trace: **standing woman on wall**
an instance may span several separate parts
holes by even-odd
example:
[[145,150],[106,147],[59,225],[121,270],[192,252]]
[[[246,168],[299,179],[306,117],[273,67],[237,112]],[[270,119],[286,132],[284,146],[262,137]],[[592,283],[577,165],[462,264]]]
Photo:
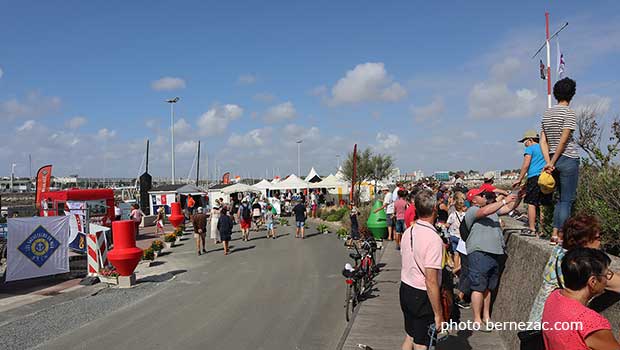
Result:
[[551,244],[556,244],[561,241],[560,230],[564,223],[569,217],[571,213],[571,208],[576,196],[579,171],[579,153],[573,134],[576,128],[576,115],[569,105],[576,92],[576,82],[568,77],[555,82],[553,93],[558,103],[554,106],[547,109],[544,114],[541,123],[540,145],[546,162],[545,171],[551,173],[556,181],[556,187],[559,191],[559,200],[555,206],[553,218],[553,229]]

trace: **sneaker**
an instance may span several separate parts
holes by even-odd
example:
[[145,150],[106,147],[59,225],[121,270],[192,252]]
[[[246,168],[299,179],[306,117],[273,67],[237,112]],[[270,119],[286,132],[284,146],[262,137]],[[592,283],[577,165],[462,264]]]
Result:
[[206,254],[207,252],[204,248],[202,251],[203,254]]
[[465,301],[461,300],[460,300],[456,302],[457,306],[462,309],[469,309],[471,308],[471,304]]
[[398,251],[400,251],[400,246],[397,246],[396,249]]

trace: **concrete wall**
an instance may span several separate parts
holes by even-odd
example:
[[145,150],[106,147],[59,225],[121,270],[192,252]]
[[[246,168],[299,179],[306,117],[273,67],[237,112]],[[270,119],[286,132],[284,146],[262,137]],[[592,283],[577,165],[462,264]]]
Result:
[[[493,308],[492,318],[494,322],[515,321],[527,321],[532,304],[542,283],[542,274],[553,248],[547,241],[535,238],[520,236],[513,229],[521,225],[508,217],[506,221],[505,235],[507,240],[507,259]],[[590,307],[602,313],[611,323],[617,337],[620,323],[620,303],[616,303],[620,298],[619,294],[608,292],[592,301]],[[503,331],[499,333],[508,349],[519,349],[519,342],[516,335],[518,331]],[[620,259],[612,257],[612,268],[620,273]]]

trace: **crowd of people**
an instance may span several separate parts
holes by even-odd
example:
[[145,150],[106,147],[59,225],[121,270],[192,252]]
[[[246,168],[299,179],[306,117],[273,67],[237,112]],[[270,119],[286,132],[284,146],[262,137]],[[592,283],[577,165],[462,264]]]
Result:
[[491,332],[492,293],[497,289],[503,265],[506,260],[506,249],[500,216],[516,213],[523,201],[527,208],[527,229],[521,234],[542,237],[544,216],[540,206],[555,204],[550,244],[556,245],[544,270],[542,286],[532,306],[529,321],[534,325],[559,322],[580,322],[583,328],[567,330],[534,329],[534,341],[548,349],[619,349],[620,345],[612,334],[609,322],[597,312],[587,308],[589,300],[606,290],[620,292],[620,277],[609,268],[610,258],[601,251],[601,232],[597,217],[571,211],[576,194],[579,172],[579,153],[572,134],[576,128],[576,114],[569,106],[576,91],[576,83],[566,77],[556,83],[553,91],[558,104],[544,111],[539,132],[529,130],[517,141],[524,144],[524,154],[519,177],[512,185],[514,192],[495,187],[493,172],[485,173],[483,185],[468,189],[459,175],[450,185],[425,182],[405,185],[398,183],[395,189],[383,188],[383,206],[377,210],[385,209],[388,223],[388,240],[394,240],[402,258],[400,297],[406,335],[401,349],[425,349],[434,342],[432,330],[441,334],[444,322],[458,317],[452,306],[472,310],[474,323],[480,331]]

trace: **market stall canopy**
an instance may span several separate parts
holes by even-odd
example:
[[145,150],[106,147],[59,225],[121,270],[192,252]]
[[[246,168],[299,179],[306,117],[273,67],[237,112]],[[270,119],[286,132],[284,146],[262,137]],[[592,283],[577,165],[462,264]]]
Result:
[[321,178],[315,170],[313,166],[305,179],[306,182],[315,183],[320,182],[321,180]]
[[272,183],[265,179],[263,179],[258,183],[252,186],[259,189],[269,189],[274,187],[274,185]]
[[173,185],[163,185],[152,189],[149,193],[173,193],[185,195],[202,195],[206,194],[206,192],[192,184],[177,184]]
[[294,174],[292,174],[284,180],[276,184],[275,183],[274,189],[280,189],[284,190],[291,189],[305,189],[309,187],[309,184],[305,181],[301,179]]
[[339,179],[335,176],[334,175],[330,175],[318,183],[314,183],[310,184],[310,188],[329,188],[344,187],[348,186],[348,183]]
[[248,192],[261,193],[260,189],[254,187],[246,184],[241,183],[237,183],[237,184],[232,185],[221,189],[220,191],[225,194],[228,194],[242,192]]
[[281,182],[281,181],[280,177],[275,177],[271,182],[271,184],[276,184],[280,182]]

